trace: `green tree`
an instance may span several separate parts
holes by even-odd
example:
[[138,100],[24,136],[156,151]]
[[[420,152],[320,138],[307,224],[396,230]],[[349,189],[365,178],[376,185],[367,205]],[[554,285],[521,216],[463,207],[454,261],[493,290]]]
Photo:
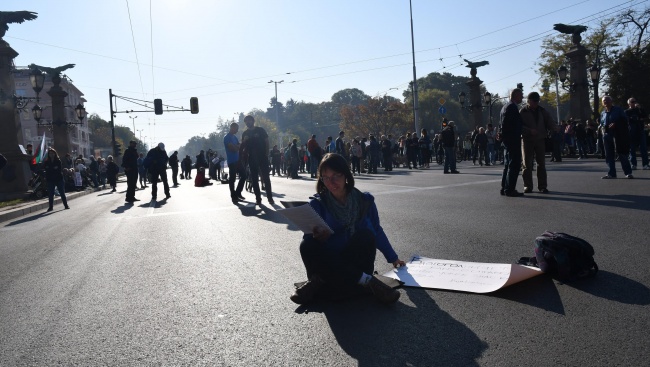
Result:
[[396,136],[406,131],[410,125],[410,110],[405,104],[394,98],[385,96],[381,97],[368,98],[365,103],[356,105],[345,105],[340,109],[341,121],[340,128],[345,131],[348,136],[368,136],[368,134],[373,134],[378,138],[383,134],[392,134]]
[[370,97],[362,91],[356,88],[347,88],[339,91],[333,94],[331,98],[331,102],[341,105],[355,105],[365,104]]

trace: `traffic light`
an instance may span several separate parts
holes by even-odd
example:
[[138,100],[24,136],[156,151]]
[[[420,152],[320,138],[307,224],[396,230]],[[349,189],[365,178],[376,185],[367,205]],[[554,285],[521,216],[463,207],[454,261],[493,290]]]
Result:
[[154,99],[154,111],[156,115],[162,115],[163,113],[163,109],[162,100],[160,99]]
[[445,117],[442,121],[442,129],[446,128],[448,125],[448,121]]
[[199,110],[198,98],[196,97],[191,97],[190,100],[190,106],[191,114],[198,114]]
[[120,156],[121,154],[121,144],[117,143],[115,143],[114,148],[114,156],[115,158]]

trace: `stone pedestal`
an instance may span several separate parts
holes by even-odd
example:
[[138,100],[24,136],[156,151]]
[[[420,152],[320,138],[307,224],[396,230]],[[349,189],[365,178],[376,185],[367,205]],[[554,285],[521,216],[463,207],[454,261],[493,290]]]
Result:
[[592,110],[590,105],[589,88],[589,81],[586,57],[591,51],[579,44],[573,46],[566,55],[570,62],[570,75],[569,79],[573,85],[574,89],[570,96],[570,116],[577,120],[584,122],[592,116]]
[[[25,197],[28,189],[28,183],[31,177],[31,172],[29,168],[29,160],[32,158],[22,153],[19,148],[19,144],[23,144],[23,139],[20,121],[16,112],[13,99],[9,98],[0,102],[0,152],[7,158],[8,162],[6,166],[0,171],[0,201],[8,200]],[[0,87],[8,97],[14,94],[15,85],[12,71],[13,59],[19,54],[5,42],[0,39]]]
[[476,76],[477,72],[475,68],[472,68],[470,72],[472,78],[465,83],[469,88],[470,93],[469,94],[470,100],[469,100],[472,111],[473,118],[474,122],[474,126],[482,126],[482,119],[483,115],[482,110],[482,97],[481,93],[480,86],[483,82]]
[[66,122],[65,105],[65,97],[69,94],[60,87],[60,77],[56,76],[57,77],[52,77],[53,85],[47,93],[51,98],[52,104],[53,146],[61,158],[67,153],[71,153],[68,126]]

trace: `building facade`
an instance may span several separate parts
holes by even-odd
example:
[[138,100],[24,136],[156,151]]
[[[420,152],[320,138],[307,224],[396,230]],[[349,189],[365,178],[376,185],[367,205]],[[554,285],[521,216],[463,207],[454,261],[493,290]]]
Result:
[[[33,117],[31,109],[34,103],[30,103],[25,109],[19,113],[19,117],[24,140],[23,145],[32,144],[35,150],[40,144],[45,133],[45,147],[51,146],[53,141],[52,131],[46,126],[40,126]],[[93,147],[87,121],[85,118],[81,125],[69,125],[69,132],[71,152],[58,152],[62,156],[69,153],[74,157],[81,155],[85,157],[94,154]],[[62,75],[60,86],[69,95],[65,98],[66,112],[66,121],[71,122],[79,122],[76,117],[74,109],[78,104],[86,102],[83,94],[66,75]],[[16,67],[14,71],[15,92],[18,97],[37,97],[31,86],[29,76],[30,70],[26,67]],[[46,93],[53,85],[49,76],[46,76],[44,86],[38,97],[40,98],[38,103],[43,109],[41,124],[52,124],[51,97]]]

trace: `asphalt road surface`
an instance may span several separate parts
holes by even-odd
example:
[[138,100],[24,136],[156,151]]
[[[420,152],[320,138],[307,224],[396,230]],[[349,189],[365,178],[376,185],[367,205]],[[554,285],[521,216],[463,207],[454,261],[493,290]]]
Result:
[[[70,201],[71,211],[56,205],[54,213],[32,215],[0,223],[0,366],[159,366],[648,366],[650,355],[648,332],[650,328],[649,171],[635,171],[635,179],[600,180],[606,171],[603,160],[567,160],[559,164],[549,163],[549,194],[531,194],[519,199],[499,196],[501,168],[459,164],[460,175],[443,175],[439,165],[427,170],[396,169],[393,173],[358,177],[356,187],[374,194],[385,231],[402,260],[416,254],[432,258],[482,262],[511,263],[523,256],[533,256],[534,238],[547,230],[566,232],[584,238],[594,246],[600,271],[595,278],[563,284],[543,275],[488,295],[415,288],[400,288],[401,298],[396,304],[384,306],[370,297],[299,307],[288,300],[295,282],[306,280],[298,249],[302,234],[266,203],[255,208],[253,194],[244,193],[249,202],[235,207],[230,201],[227,185],[218,184],[198,189],[189,180],[171,191],[172,198],[150,203],[150,190],[137,191],[137,205],[124,205],[125,184],[118,185],[118,194],[101,191]],[[314,179],[291,180],[272,177],[275,200],[306,200],[315,190]],[[391,269],[379,252],[375,269],[382,273]]]

